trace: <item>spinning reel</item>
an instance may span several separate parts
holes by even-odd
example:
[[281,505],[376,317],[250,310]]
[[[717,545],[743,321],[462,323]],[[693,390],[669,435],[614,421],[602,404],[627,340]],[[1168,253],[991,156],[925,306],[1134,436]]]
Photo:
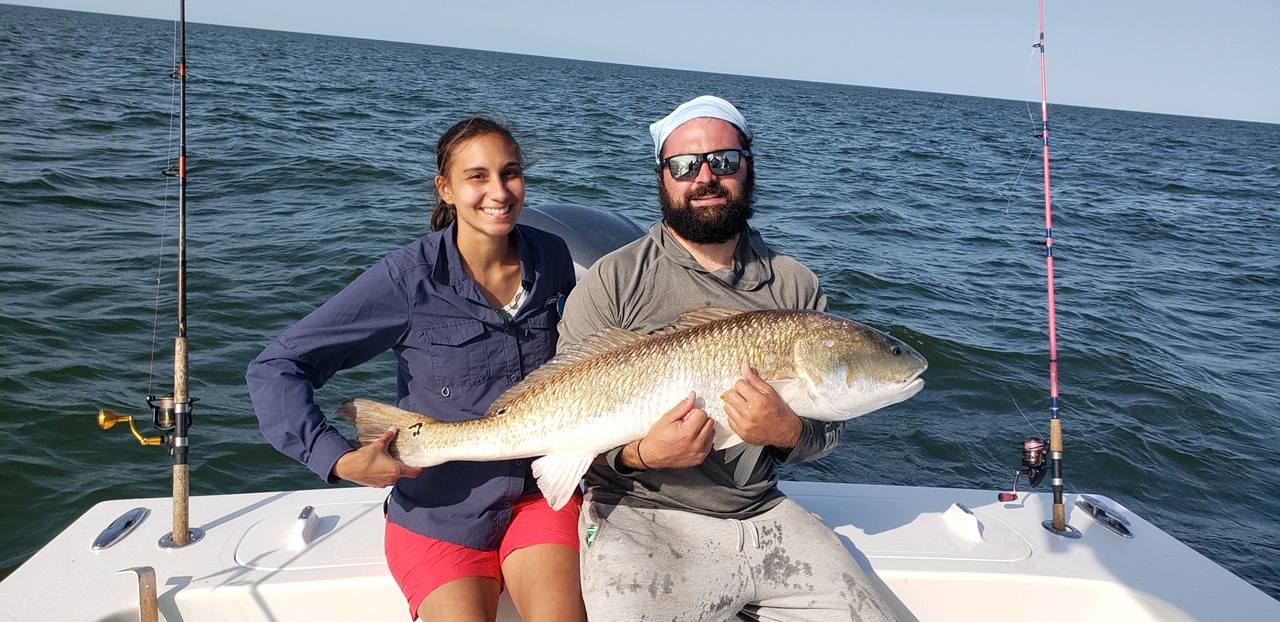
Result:
[[1022,468],[1015,471],[1012,492],[1000,492],[997,499],[1002,502],[1011,502],[1018,499],[1017,486],[1019,478],[1026,476],[1029,482],[1030,487],[1034,487],[1039,484],[1047,473],[1046,460],[1046,443],[1043,439],[1032,437],[1019,444],[1014,442],[1013,447],[1021,447],[1022,456],[1021,458]]
[[193,397],[188,404],[178,404],[172,394],[159,397],[148,395],[147,402],[153,412],[153,426],[163,433],[163,437],[143,436],[137,429],[134,423],[134,416],[119,414],[107,409],[100,410],[98,416],[98,424],[103,430],[108,429],[119,423],[127,423],[133,436],[143,445],[167,445],[172,455],[174,431],[178,426],[180,417],[185,429],[191,426],[191,406],[196,401]]

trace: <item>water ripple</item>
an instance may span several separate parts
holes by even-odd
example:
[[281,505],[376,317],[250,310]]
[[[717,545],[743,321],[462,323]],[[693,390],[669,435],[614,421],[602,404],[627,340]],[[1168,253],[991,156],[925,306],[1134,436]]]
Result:
[[[890,484],[1006,488],[1018,461],[1012,443],[1047,430],[1047,334],[1043,200],[1036,129],[1023,102],[710,74],[192,24],[189,29],[189,320],[195,412],[192,489],[200,495],[325,485],[262,441],[243,386],[243,367],[276,333],[314,308],[384,254],[427,231],[437,135],[463,114],[492,113],[508,120],[533,164],[528,168],[529,203],[571,202],[613,210],[646,225],[658,215],[647,125],[682,100],[710,91],[737,102],[753,126],[759,187],[755,223],[774,244],[817,271],[836,313],[879,327],[911,343],[930,359],[926,390],[908,402],[851,422],[844,443],[826,460],[786,468],[787,477]],[[1054,106],[1054,252],[1068,489],[1110,496],[1280,598],[1280,510],[1280,446],[1276,442],[1280,315],[1280,126]],[[98,431],[91,416],[100,407],[145,414],[147,393],[165,393],[172,353],[176,182],[159,174],[175,159],[172,23],[0,5],[0,219],[0,392],[5,398],[0,508],[23,507],[48,518],[33,526],[12,512],[0,513],[0,575],[94,503],[108,498],[167,495],[167,467],[162,453]],[[393,398],[395,362],[387,356],[335,379],[318,398],[330,410],[344,397]]]

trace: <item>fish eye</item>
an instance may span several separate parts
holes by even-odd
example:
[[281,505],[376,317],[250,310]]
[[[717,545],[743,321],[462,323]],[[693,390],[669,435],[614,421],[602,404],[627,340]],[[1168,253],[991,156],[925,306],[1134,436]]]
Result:
[[900,346],[894,346],[891,351],[894,356],[899,356],[902,354],[902,350]]

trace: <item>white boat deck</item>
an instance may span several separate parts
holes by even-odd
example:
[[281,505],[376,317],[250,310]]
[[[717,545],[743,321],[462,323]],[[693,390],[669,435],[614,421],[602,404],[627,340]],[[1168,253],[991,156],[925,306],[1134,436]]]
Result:
[[[840,534],[904,620],[1165,620],[1280,620],[1280,603],[1107,498],[1096,497],[1130,522],[1132,540],[1113,534],[1075,505],[1067,505],[1067,522],[1081,533],[1080,539],[1063,539],[1040,526],[1050,516],[1049,495],[1034,492],[1013,503],[998,502],[994,491],[795,482],[783,483],[788,494],[819,515]],[[156,543],[172,529],[170,499],[112,500],[96,505],[0,584],[0,620],[118,621],[138,620],[138,581],[130,568],[151,566],[156,572],[161,620],[192,622],[235,620],[280,622],[292,620],[408,619],[408,610],[382,559],[382,490],[362,488],[333,488],[318,490],[195,497],[190,502],[191,525],[204,531],[203,539],[182,549],[162,550]],[[136,530],[111,547],[94,552],[90,545],[104,527],[135,506],[152,510]],[[500,619],[519,619],[504,597]],[[306,506],[315,508],[310,523],[297,519]]]

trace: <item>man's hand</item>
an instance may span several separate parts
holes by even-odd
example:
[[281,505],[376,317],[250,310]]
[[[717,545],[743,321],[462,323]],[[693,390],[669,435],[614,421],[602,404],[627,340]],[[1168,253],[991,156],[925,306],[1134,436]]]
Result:
[[417,476],[422,469],[404,464],[390,455],[388,449],[398,430],[393,426],[375,442],[342,455],[333,468],[333,474],[342,479],[366,486],[381,488],[392,485],[400,478]]
[[715,424],[703,409],[695,408],[696,396],[692,391],[689,396],[652,426],[645,437],[624,447],[621,457],[623,463],[633,469],[685,468],[701,464],[711,450],[715,436]]
[[794,449],[800,440],[804,425],[800,419],[771,386],[757,375],[745,359],[742,365],[742,377],[723,397],[730,428],[747,443],[760,446],[772,446],[784,451]]

